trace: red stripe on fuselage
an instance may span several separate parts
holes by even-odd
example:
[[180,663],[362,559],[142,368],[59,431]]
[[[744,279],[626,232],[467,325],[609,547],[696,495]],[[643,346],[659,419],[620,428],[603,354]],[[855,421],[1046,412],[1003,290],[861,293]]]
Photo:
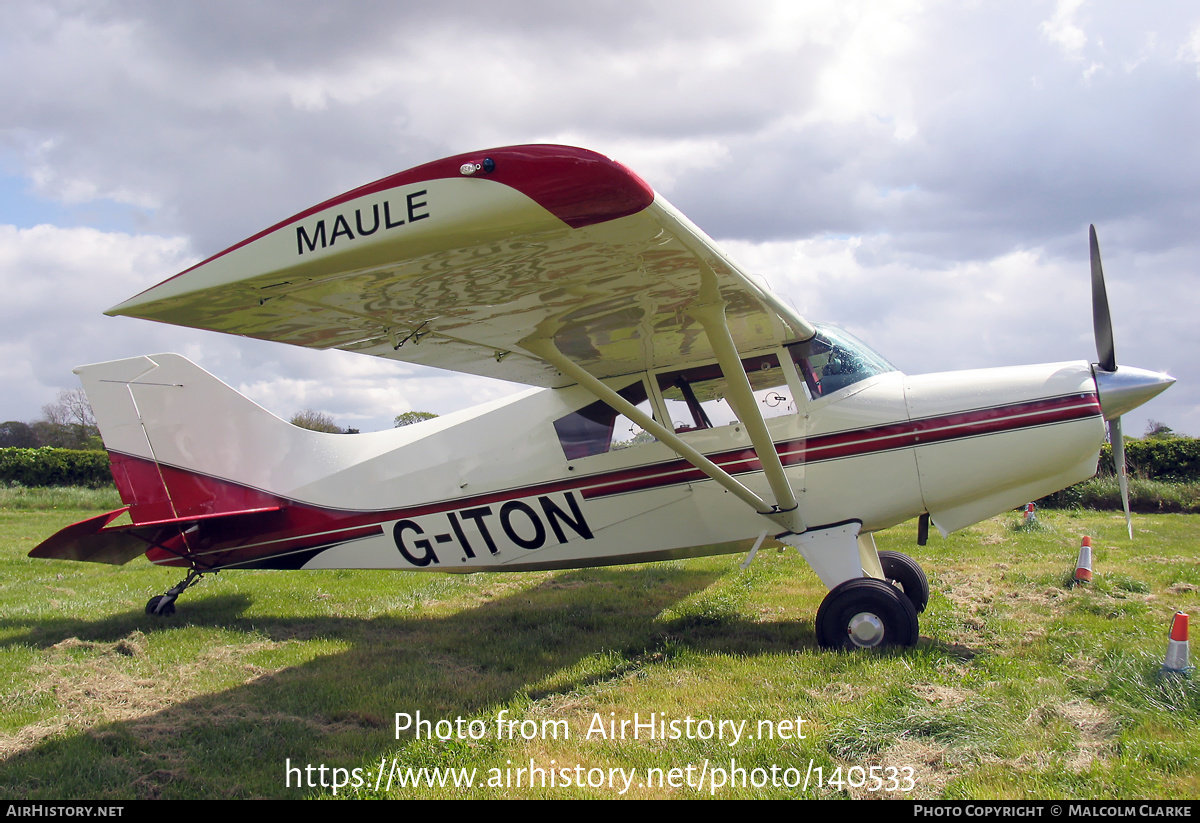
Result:
[[[382,523],[540,495],[574,491],[587,500],[706,480],[705,475],[682,458],[654,464],[384,511],[340,510],[287,500],[225,480],[164,466],[164,476],[189,475],[193,483],[169,482],[173,493],[195,494],[198,498],[173,500],[177,509],[215,511],[244,507],[251,501],[264,506],[268,497],[285,507],[255,535],[220,534],[219,520],[209,521],[187,540],[192,554],[216,565],[240,563],[380,533]],[[978,409],[786,441],[777,444],[784,466],[840,459],[1079,420],[1102,414],[1095,393],[1081,393],[1061,397]],[[710,455],[712,461],[733,475],[761,471],[761,465],[753,449],[740,448]],[[154,548],[147,555],[153,562],[180,563],[178,556]]]

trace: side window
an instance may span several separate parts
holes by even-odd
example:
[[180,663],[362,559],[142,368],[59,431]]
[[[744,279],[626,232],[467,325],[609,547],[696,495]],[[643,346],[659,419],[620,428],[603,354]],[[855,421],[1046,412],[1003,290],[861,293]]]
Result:
[[[657,381],[676,433],[726,426],[742,418],[728,394],[727,385],[719,367],[715,364],[658,375]],[[795,413],[796,407],[784,374],[774,353],[746,359],[742,361],[759,409],[765,419]]]
[[735,420],[736,416],[725,397],[726,393],[725,383],[718,366],[714,364],[710,366],[696,367],[682,371],[660,374],[657,379],[672,426],[677,433],[723,426]]
[[[602,401],[596,401],[554,422],[554,427],[565,455],[568,460],[604,453],[654,441],[650,434]],[[622,397],[648,415],[653,415],[644,382],[640,380],[617,392]]]
[[783,371],[775,354],[770,354],[744,360],[743,363],[761,413],[765,419],[793,414],[797,411],[797,407]]

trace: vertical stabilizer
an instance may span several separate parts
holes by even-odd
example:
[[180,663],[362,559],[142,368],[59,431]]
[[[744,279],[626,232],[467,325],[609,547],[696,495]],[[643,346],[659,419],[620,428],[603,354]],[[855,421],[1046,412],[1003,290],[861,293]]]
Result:
[[116,485],[134,523],[147,523],[278,506],[283,502],[273,492],[272,474],[279,474],[290,453],[311,451],[312,439],[321,435],[291,426],[186,359],[175,354],[160,354],[79,367],[76,371],[84,385],[109,455]]

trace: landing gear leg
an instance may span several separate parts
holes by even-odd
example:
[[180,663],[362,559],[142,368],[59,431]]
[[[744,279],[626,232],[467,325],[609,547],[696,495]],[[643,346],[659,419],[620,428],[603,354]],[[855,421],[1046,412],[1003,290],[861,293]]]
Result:
[[829,592],[819,608],[816,619],[817,642],[824,648],[850,650],[858,648],[875,648],[891,646],[911,647],[915,645],[919,636],[918,619],[913,604],[905,594],[889,583],[872,578],[855,578],[842,583]]
[[188,572],[184,580],[174,586],[165,593],[151,598],[146,605],[146,614],[164,617],[169,617],[175,613],[175,601],[183,592],[200,581],[204,573],[192,568]]

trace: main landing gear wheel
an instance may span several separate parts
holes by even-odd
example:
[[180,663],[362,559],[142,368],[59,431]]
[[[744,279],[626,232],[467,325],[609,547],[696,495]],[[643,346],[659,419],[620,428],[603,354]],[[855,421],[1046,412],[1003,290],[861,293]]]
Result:
[[816,635],[820,646],[830,649],[876,648],[890,646],[910,647],[916,644],[919,635],[917,614],[910,599],[892,584],[872,578],[856,578],[844,582],[833,589],[824,599],[816,615]]
[[886,579],[901,590],[912,603],[917,614],[923,612],[928,604],[929,596],[929,585],[925,574],[920,566],[911,557],[899,552],[885,550],[877,552]]

